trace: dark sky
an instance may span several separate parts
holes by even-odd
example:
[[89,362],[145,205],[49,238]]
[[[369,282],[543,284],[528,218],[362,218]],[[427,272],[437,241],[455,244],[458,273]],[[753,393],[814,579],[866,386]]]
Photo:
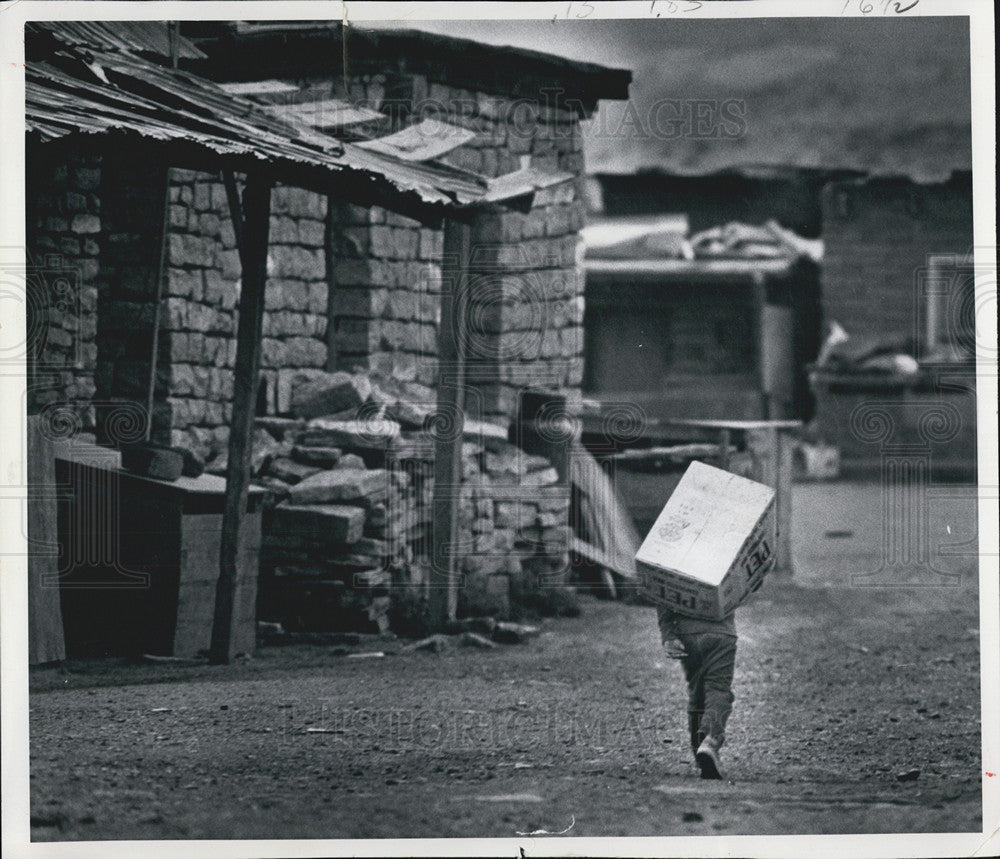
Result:
[[[737,140],[658,139],[655,135],[617,136],[592,132],[586,145],[589,169],[619,171],[657,165],[684,172],[698,172],[743,163],[799,164],[803,166],[854,167],[885,173],[902,172],[922,178],[937,178],[971,166],[968,18],[894,18],[654,19],[649,20],[392,22],[493,43],[519,46],[634,70],[631,105],[642,118],[662,99],[738,99],[745,106],[746,130]],[[624,104],[604,103],[605,127],[615,128]]]

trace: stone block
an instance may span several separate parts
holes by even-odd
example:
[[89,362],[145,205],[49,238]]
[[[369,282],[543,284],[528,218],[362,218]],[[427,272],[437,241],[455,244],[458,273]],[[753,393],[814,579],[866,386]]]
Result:
[[310,420],[301,439],[302,444],[339,447],[351,450],[372,450],[385,449],[400,436],[400,425],[394,421],[382,419],[358,420],[331,420],[320,417]]
[[269,241],[273,244],[294,244],[298,242],[298,228],[295,220],[287,216],[272,215],[270,219],[269,234]]
[[281,368],[276,372],[276,410],[278,414],[289,414],[292,409],[292,395],[295,387],[309,380],[319,378],[327,374],[323,371],[318,369],[304,368],[295,368],[291,369]]
[[558,474],[554,467],[531,472],[523,476],[522,481],[522,485],[527,486],[547,486],[558,483]]
[[297,280],[286,280],[280,282],[280,286],[275,283],[275,291],[280,293],[282,306],[286,309],[296,311],[305,311],[309,304],[309,292],[305,283]]
[[363,458],[354,453],[347,453],[342,455],[340,459],[334,467],[338,469],[365,469],[366,465]]
[[219,238],[223,248],[227,250],[235,249],[236,246],[235,233],[231,220],[227,218],[220,218]]
[[320,368],[325,366],[327,358],[327,347],[324,342],[310,337],[294,337],[285,341],[286,352],[284,366],[289,366],[305,368]]
[[307,286],[308,293],[306,310],[310,313],[315,314],[326,314],[328,303],[328,285],[324,282],[310,282]]
[[289,501],[294,504],[321,504],[329,502],[345,502],[369,499],[374,503],[380,495],[384,495],[388,486],[388,473],[382,470],[338,469],[318,473],[302,481],[291,489]]
[[289,500],[276,506],[272,512],[268,532],[276,534],[297,535],[318,541],[348,544],[356,544],[362,537],[365,515],[364,508],[346,505],[323,504],[311,505],[299,505],[294,502],[295,489],[291,489]]
[[267,464],[264,470],[266,474],[277,478],[290,485],[294,485],[322,470],[320,467],[304,464],[287,457],[274,457]]
[[391,267],[384,261],[369,259],[341,259],[334,265],[334,280],[336,284],[360,286],[377,285],[390,287],[393,283],[393,276]]
[[206,213],[199,216],[198,226],[198,230],[204,237],[215,238],[219,236],[221,223],[219,216],[213,213]]
[[76,234],[95,234],[101,232],[101,222],[98,216],[91,214],[77,214],[73,216],[70,226],[71,231]]
[[232,281],[236,281],[240,279],[242,272],[242,267],[238,251],[234,248],[220,251],[217,255],[217,263],[222,276],[225,280]]
[[371,393],[371,384],[365,376],[353,375],[343,372],[336,372],[313,378],[292,389],[291,410],[297,417],[314,418],[356,408],[366,401]]
[[195,183],[193,187],[194,193],[194,207],[199,212],[207,212],[212,210],[212,183],[200,181]]
[[581,355],[583,351],[583,328],[580,326],[570,326],[562,330],[559,335],[560,341],[560,345],[559,356],[566,358],[570,358],[576,356]]
[[261,351],[261,363],[263,367],[278,368],[288,365],[287,356],[287,347],[284,341],[273,338],[264,338],[262,342]]
[[[228,196],[224,184],[220,182],[215,182],[211,184],[210,194],[211,210],[215,213],[225,213],[228,217],[229,209]],[[241,187],[242,183],[237,182],[237,193],[241,194]]]
[[188,208],[182,204],[170,205],[169,212],[169,224],[172,229],[182,230],[186,229],[188,221]]
[[295,445],[291,452],[292,459],[299,463],[310,466],[314,466],[321,469],[328,469],[337,465],[343,453],[340,448],[325,446],[311,446]]
[[325,247],[325,242],[326,228],[324,223],[317,220],[303,219],[298,222],[298,242],[304,246],[311,248],[321,248]]
[[100,183],[101,173],[100,169],[96,167],[91,167],[81,166],[73,169],[72,174],[72,183],[75,188],[82,191],[93,191],[97,189]]

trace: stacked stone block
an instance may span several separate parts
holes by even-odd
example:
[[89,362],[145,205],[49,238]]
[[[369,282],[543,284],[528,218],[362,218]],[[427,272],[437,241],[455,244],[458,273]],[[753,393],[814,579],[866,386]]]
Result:
[[435,384],[437,369],[437,345],[440,303],[442,231],[422,228],[418,222],[377,207],[367,208],[341,204],[331,212],[331,252],[333,263],[330,319],[334,332],[330,342],[335,353],[331,362],[339,369],[369,371],[426,385]]
[[519,391],[532,387],[559,390],[575,398],[579,393],[583,376],[583,306],[584,281],[579,233],[584,221],[585,208],[580,181],[584,167],[579,112],[560,102],[555,93],[541,92],[540,100],[516,99],[462,89],[414,76],[413,91],[416,118],[433,116],[475,132],[475,138],[444,156],[446,162],[491,178],[529,166],[546,173],[565,172],[577,179],[536,194],[532,211],[482,214],[473,227],[470,291],[464,307],[470,383],[479,391],[473,400],[482,417],[504,422],[515,416]]
[[101,156],[74,152],[68,156],[52,161],[36,155],[37,161],[28,164],[28,250],[25,282],[27,318],[26,360],[29,366],[28,405],[31,411],[61,403],[68,404],[80,426],[90,429],[96,420],[92,403],[96,388],[95,376],[98,361],[97,320],[100,270],[99,257],[103,240],[100,191],[101,179]]
[[519,392],[531,387],[562,391],[572,400],[578,397],[583,377],[583,349],[584,279],[578,234],[583,215],[575,184],[569,183],[537,194],[535,206],[529,214],[510,213],[481,215],[474,226],[472,282],[467,317],[468,350],[473,367],[469,379],[480,392],[484,416],[507,421],[516,414]]
[[[435,433],[444,429],[435,419],[431,390],[397,380],[337,372],[301,384],[292,392],[297,418],[259,420],[253,457],[257,482],[272,492],[272,505],[264,521],[260,617],[300,630],[386,631],[393,607],[426,603],[433,551],[432,511]],[[508,617],[545,604],[549,594],[565,587],[569,569],[568,492],[546,458],[528,454],[506,441],[504,428],[469,421],[464,431],[459,517],[460,614]],[[209,464],[209,471],[224,472],[224,456]],[[335,412],[315,416],[318,402]]]
[[[518,391],[528,387],[544,387],[578,395],[583,378],[583,269],[579,237],[585,208],[578,180],[538,193],[531,213],[484,214],[474,227],[470,285],[461,307],[470,383],[478,390],[469,404],[476,416],[508,422],[516,413]],[[330,297],[336,367],[392,372],[425,384],[434,384],[443,232],[419,227],[417,223],[381,210],[342,206],[333,211],[332,247],[334,292]],[[563,171],[579,179],[583,169],[580,115],[554,98],[539,103],[462,90],[412,75],[400,80],[390,95],[383,79],[357,78],[351,82],[351,97],[369,107],[385,111],[398,126],[433,117],[470,130],[476,136],[441,160],[484,176],[499,176],[529,165],[545,172]]]
[[[224,185],[218,176],[174,169],[171,175],[167,267],[161,322],[167,376],[165,396],[160,406],[172,443],[191,447],[206,457],[226,442],[231,411],[241,265]],[[301,189],[279,186],[272,191],[267,283],[261,352],[261,411],[275,413],[281,371],[323,367],[326,362],[326,318],[328,298],[326,262],[326,197]]]

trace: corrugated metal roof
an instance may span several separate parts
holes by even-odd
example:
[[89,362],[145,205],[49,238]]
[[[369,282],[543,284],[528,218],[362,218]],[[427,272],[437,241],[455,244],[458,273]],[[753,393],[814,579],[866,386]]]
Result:
[[446,165],[404,162],[380,153],[368,151],[305,126],[282,121],[248,100],[225,93],[216,84],[183,71],[166,68],[125,52],[89,51],[87,65],[36,61],[27,63],[25,111],[27,129],[47,142],[73,134],[118,134],[160,143],[188,143],[238,162],[236,170],[264,162],[296,171],[297,183],[318,190],[335,190],[330,174],[353,173],[371,183],[388,183],[397,193],[412,195],[422,204],[433,206],[467,206],[482,201],[490,190],[486,179]]
[[191,42],[178,34],[170,31],[165,21],[59,21],[55,22],[32,22],[26,25],[26,32],[30,33],[33,28],[50,33],[62,43],[72,47],[109,51],[119,50],[153,54],[170,58],[172,49],[176,49],[178,58],[189,59],[203,59],[207,56]]
[[[422,219],[441,218],[445,210],[501,203],[524,208],[535,191],[573,178],[570,174],[521,171],[491,179],[442,163],[407,161],[335,138],[293,118],[275,116],[261,105],[223,90],[218,84],[190,73],[153,62],[120,47],[108,51],[89,45],[84,49],[69,47],[79,30],[71,27],[66,37],[60,23],[25,27],[29,39],[44,33],[55,37],[67,50],[31,44],[26,67],[25,114],[27,131],[45,142],[82,134],[112,136],[170,146],[179,151],[220,157],[232,169],[243,171],[266,164],[275,180],[371,205],[375,201]],[[121,46],[137,40],[139,36],[127,27],[124,34],[115,33]]]

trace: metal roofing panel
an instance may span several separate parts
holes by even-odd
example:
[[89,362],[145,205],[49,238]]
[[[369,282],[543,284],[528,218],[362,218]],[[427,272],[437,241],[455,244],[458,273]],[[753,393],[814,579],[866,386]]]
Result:
[[176,48],[178,58],[191,59],[203,59],[207,56],[190,41],[176,33],[171,33],[165,21],[58,21],[54,22],[31,22],[26,25],[26,32],[30,34],[33,29],[44,30],[68,46],[99,50],[133,51],[143,53],[150,53],[165,57],[171,57],[172,46]]
[[[37,133],[46,141],[78,132],[96,134],[115,132],[136,135],[151,140],[195,143],[221,156],[244,156],[263,162],[300,166],[328,173],[343,170],[361,171],[390,182],[398,191],[415,193],[424,204],[467,205],[477,202],[487,190],[485,180],[446,167],[405,163],[379,153],[369,152],[304,126],[297,126],[278,120],[250,102],[224,93],[210,82],[122,55],[95,54],[95,61],[112,82],[104,83],[95,75],[88,81],[49,63],[27,63],[25,114],[27,129]],[[144,95],[114,84],[142,84]]]
[[238,82],[223,82],[219,84],[220,88],[230,94],[244,96],[262,96],[281,95],[299,92],[299,87],[285,81],[270,79],[269,80]]
[[546,172],[534,167],[529,166],[488,180],[489,189],[484,197],[484,202],[496,202],[520,196],[531,194],[575,179],[573,174],[566,172]]
[[274,116],[253,101],[225,92],[217,84],[186,71],[169,68],[125,51],[90,48],[75,61],[61,52],[49,62],[34,59],[26,64],[25,116],[27,129],[46,142],[74,134],[114,134],[166,143],[186,144],[242,162],[241,170],[256,163],[268,163],[295,177],[293,183],[328,193],[334,186],[330,175],[342,171],[353,173],[367,188],[401,195],[400,204],[419,202],[426,207],[466,207],[524,197],[538,189],[572,178],[569,174],[547,174],[529,170],[492,180],[445,164],[408,161],[340,140],[307,125]]
[[331,130],[369,123],[381,123],[389,119],[384,113],[367,108],[353,105],[340,99],[327,98],[318,100],[293,103],[272,103],[265,106],[265,110],[276,116],[303,123],[318,129],[327,129]]
[[434,118],[428,118],[391,135],[359,143],[358,145],[366,149],[394,156],[406,161],[425,161],[438,158],[475,138],[475,132]]

